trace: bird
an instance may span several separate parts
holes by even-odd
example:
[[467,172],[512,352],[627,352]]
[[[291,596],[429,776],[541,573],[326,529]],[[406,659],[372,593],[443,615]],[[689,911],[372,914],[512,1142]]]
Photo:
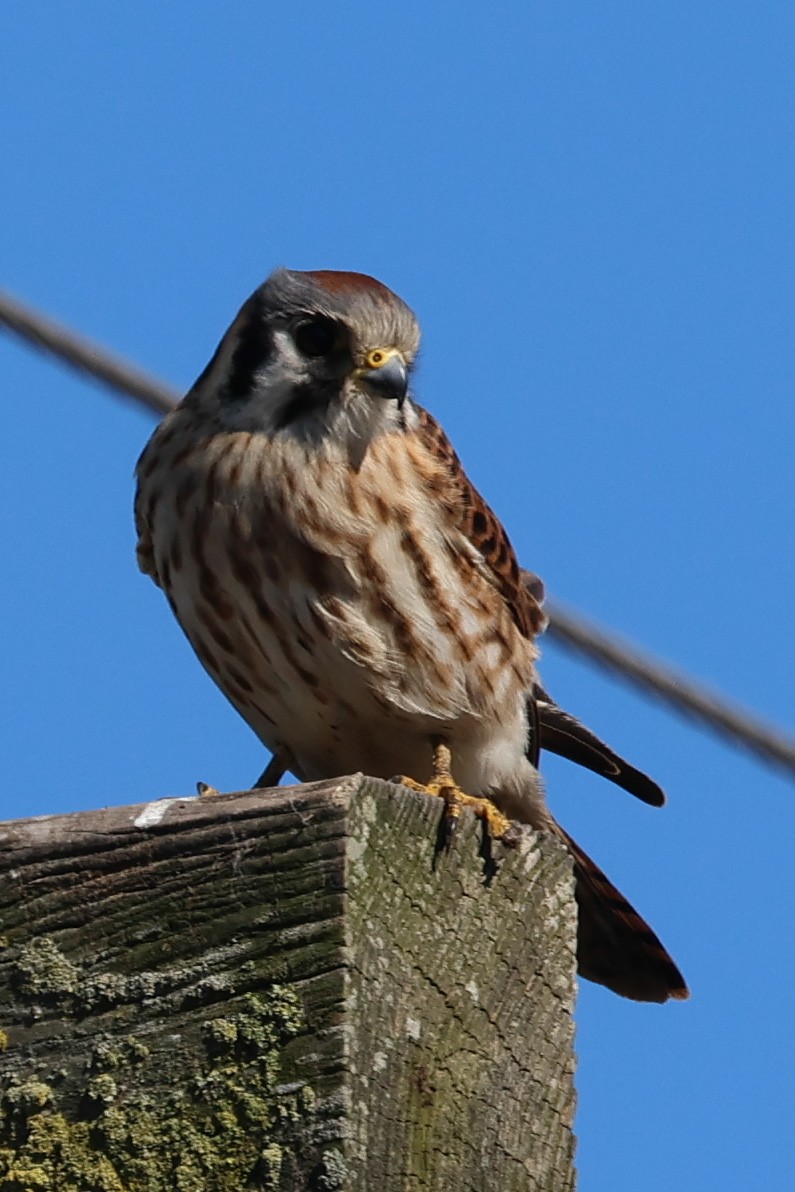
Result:
[[572,856],[578,916],[577,961],[579,974],[635,1001],[660,1002],[690,996],[683,976],[655,933],[552,815],[538,767],[541,750],[560,753],[657,807],[665,801],[661,789],[555,703],[540,683],[537,639],[546,626],[541,580],[521,567],[503,524],[470,481],[442,425],[415,399],[412,382],[420,343],[420,326],[411,308],[379,280],[358,272],[277,270],[247,299],[192,388],[155,430],[137,463],[135,507],[138,567],[161,588],[201,664],[274,757],[261,779],[276,782],[287,769],[306,782],[358,771],[402,781],[444,797],[452,826],[465,805],[485,820],[489,833],[510,841],[512,820],[558,837]]

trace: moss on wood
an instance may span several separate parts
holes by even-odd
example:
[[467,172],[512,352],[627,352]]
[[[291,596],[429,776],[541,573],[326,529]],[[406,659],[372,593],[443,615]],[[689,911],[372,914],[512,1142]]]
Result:
[[458,1187],[475,1191],[572,1187],[572,1076],[573,906],[568,860],[556,844],[527,833],[518,851],[484,853],[479,826],[466,815],[449,853],[436,851],[439,803],[380,782],[358,778],[279,792],[180,800],[0,826],[0,1080],[0,1189],[4,1192],[210,1192],[235,1189],[328,1192]]

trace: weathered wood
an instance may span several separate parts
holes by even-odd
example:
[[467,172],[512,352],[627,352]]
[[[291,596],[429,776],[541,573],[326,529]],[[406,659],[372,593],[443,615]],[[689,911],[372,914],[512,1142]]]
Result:
[[324,784],[175,801],[0,824],[0,1001],[2,1105],[0,1124],[0,1189],[82,1192],[229,1192],[234,1189],[403,1190],[572,1189],[574,914],[569,861],[558,843],[527,831],[516,851],[493,845],[493,862],[485,860],[480,826],[467,812],[447,853],[436,851],[441,801],[358,775]]

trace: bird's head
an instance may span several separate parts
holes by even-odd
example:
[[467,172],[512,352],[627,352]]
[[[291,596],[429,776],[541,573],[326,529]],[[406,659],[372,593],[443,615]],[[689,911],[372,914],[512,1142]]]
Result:
[[189,397],[211,410],[225,428],[287,434],[310,441],[321,438],[343,425],[362,438],[401,424],[411,369],[419,347],[420,332],[415,316],[404,302],[380,282],[364,274],[328,271],[302,272],[278,269],[245,303]]

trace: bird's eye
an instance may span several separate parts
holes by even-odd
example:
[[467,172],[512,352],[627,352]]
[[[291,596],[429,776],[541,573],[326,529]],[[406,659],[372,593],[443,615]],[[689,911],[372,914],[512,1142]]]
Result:
[[320,357],[329,355],[339,341],[339,327],[332,319],[320,317],[301,322],[293,331],[293,339],[300,352],[307,357]]

